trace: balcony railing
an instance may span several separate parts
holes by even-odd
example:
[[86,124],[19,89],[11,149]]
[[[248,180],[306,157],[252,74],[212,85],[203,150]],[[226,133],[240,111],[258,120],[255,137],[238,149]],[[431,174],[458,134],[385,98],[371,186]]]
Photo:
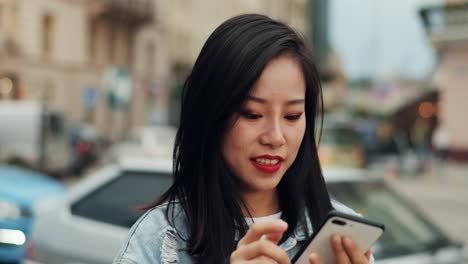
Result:
[[148,23],[152,21],[154,17],[153,8],[153,4],[154,0],[88,0],[87,2],[89,13],[92,18],[101,18],[113,20],[119,22],[135,25]]
[[420,15],[424,24],[427,33],[433,42],[437,43],[439,42],[468,41],[468,3],[460,3],[454,4],[427,7],[420,10]]

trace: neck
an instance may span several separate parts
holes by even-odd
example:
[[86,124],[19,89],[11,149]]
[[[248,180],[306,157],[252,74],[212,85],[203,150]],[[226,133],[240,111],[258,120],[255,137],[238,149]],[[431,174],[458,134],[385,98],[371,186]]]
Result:
[[252,217],[259,217],[271,215],[280,212],[278,197],[277,192],[275,189],[274,191],[262,192],[256,192],[246,193],[242,194],[242,198],[248,209],[242,208],[244,216],[249,216],[248,210],[250,212]]

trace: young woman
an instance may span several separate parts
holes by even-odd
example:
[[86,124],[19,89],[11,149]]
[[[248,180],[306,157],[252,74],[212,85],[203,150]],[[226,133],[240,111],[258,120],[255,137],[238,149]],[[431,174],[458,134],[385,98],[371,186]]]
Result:
[[[331,209],[351,211],[342,205],[330,201],[318,160],[315,136],[315,120],[321,96],[320,82],[310,51],[301,38],[288,26],[265,16],[251,14],[237,16],[226,21],[215,30],[205,44],[187,80],[183,91],[181,117],[174,150],[174,182],[170,189],[148,210],[132,228],[128,239],[113,263],[287,263]],[[339,263],[369,263],[370,253],[362,254],[352,241],[343,237],[333,237],[331,241]],[[312,255],[309,263],[321,263],[317,256]]]

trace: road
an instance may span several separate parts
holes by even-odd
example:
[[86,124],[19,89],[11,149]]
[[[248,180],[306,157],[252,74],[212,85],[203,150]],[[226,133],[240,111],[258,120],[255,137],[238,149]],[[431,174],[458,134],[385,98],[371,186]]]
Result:
[[434,165],[430,171],[424,174],[406,175],[393,176],[387,177],[388,181],[394,188],[397,191],[410,200],[425,214],[456,240],[462,242],[468,247],[468,164],[447,163],[449,164],[443,167]]

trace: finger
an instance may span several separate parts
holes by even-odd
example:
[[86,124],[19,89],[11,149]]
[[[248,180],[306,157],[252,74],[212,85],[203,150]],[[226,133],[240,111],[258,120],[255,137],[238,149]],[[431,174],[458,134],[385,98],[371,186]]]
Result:
[[365,253],[365,255],[368,261],[370,261],[370,259],[372,255],[372,248],[368,249]]
[[351,263],[362,264],[368,263],[365,256],[362,252],[362,251],[359,247],[354,241],[347,237],[342,237],[342,244],[344,248],[347,255],[351,261]]
[[[273,264],[277,264],[277,262],[272,259],[268,257],[262,256],[259,257],[254,259],[254,261],[261,261],[258,263],[266,263]],[[250,262],[248,263],[250,264]]]
[[270,259],[264,258],[260,258],[262,259],[255,259],[244,263],[249,264],[276,264],[276,262]]
[[331,238],[331,242],[333,250],[335,254],[336,262],[338,264],[347,264],[351,263],[350,259],[349,259],[347,254],[342,244],[341,237],[337,235],[333,235]]
[[313,253],[309,256],[309,263],[312,264],[322,264],[322,262],[320,258],[317,254]]
[[271,233],[266,235],[265,234],[265,239],[266,239],[276,244],[278,244],[280,241],[283,235],[283,233]]
[[268,259],[278,263],[285,264],[289,264],[290,261],[286,252],[274,243],[268,240],[258,240],[256,241],[244,246],[233,253],[234,254],[233,259],[252,260],[262,259],[262,257],[266,257]]
[[254,223],[249,229],[243,238],[239,241],[238,246],[243,246],[258,240],[262,237],[261,236],[265,234],[278,233],[282,235],[287,229],[287,223],[281,220],[277,220],[273,221],[263,222],[258,223]]

